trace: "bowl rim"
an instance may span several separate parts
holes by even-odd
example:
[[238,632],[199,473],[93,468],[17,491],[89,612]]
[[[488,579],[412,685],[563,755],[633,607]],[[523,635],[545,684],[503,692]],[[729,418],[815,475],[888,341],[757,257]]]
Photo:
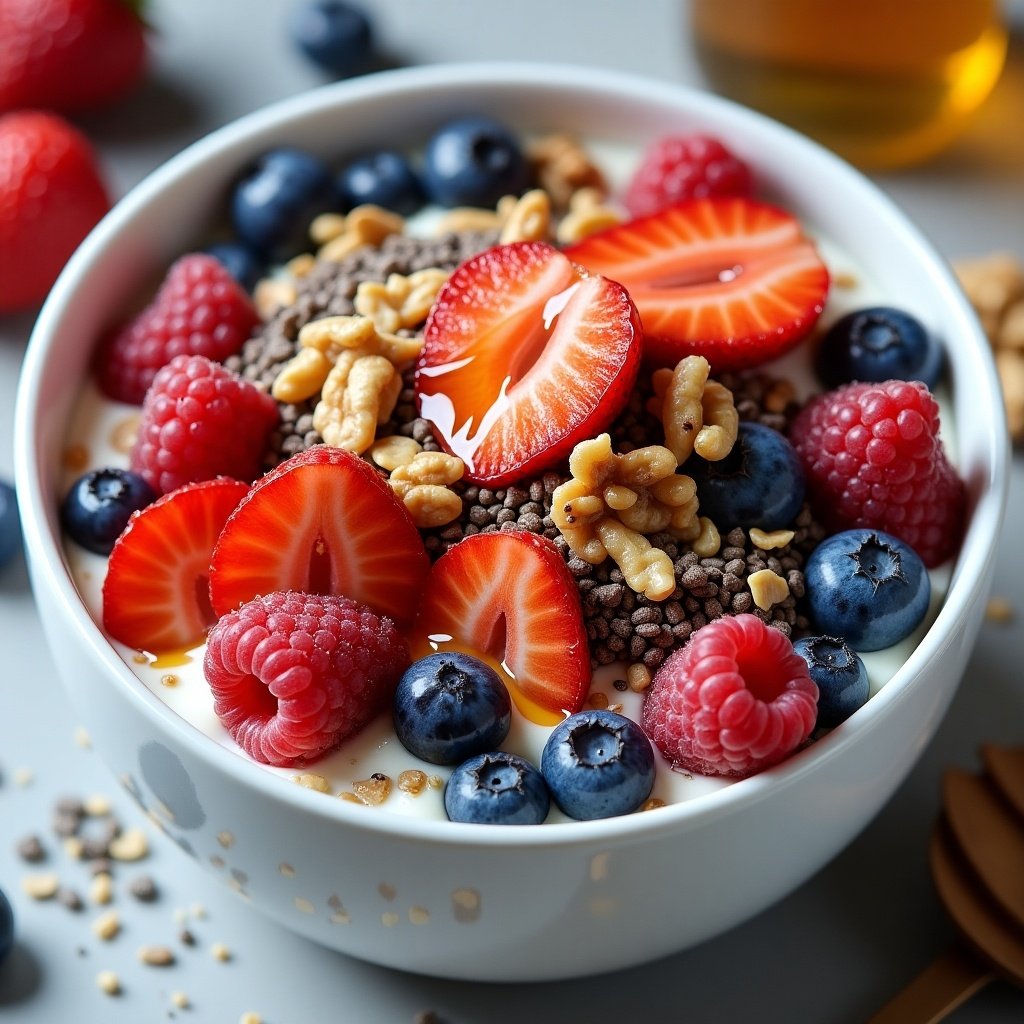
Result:
[[[893,705],[927,683],[927,666],[935,660],[993,564],[1008,484],[1009,442],[994,363],[980,356],[988,347],[976,318],[947,264],[910,220],[885,193],[839,157],[791,129],[721,97],[692,88],[639,75],[573,65],[532,62],[468,62],[397,69],[323,86],[269,105],[237,119],[194,142],[146,176],[118,202],[75,252],[48,296],[32,332],[18,386],[15,414],[15,478],[27,554],[58,599],[61,614],[149,721],[211,770],[225,773],[234,783],[271,800],[347,827],[434,844],[496,848],[573,846],[684,831],[761,801],[801,782],[824,762],[834,760],[857,743]],[[704,115],[710,113],[755,136],[775,137],[796,159],[825,167],[831,177],[872,205],[900,231],[910,256],[921,261],[975,347],[978,399],[989,406],[987,474],[975,504],[946,597],[926,635],[890,681],[844,725],[777,766],[714,791],[646,814],[514,828],[378,814],[303,789],[209,739],[139,683],[85,609],[63,560],[60,535],[49,528],[54,516],[45,499],[47,470],[32,445],[40,389],[46,370],[48,340],[93,259],[167,186],[214,155],[286,125],[296,119],[412,91],[446,88],[471,89],[483,85],[493,89],[547,88],[636,103],[655,100]]]

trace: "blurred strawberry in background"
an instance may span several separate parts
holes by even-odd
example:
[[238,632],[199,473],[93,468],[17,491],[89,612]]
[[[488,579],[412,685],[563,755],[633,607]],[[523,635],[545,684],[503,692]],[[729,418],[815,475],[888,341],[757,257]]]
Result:
[[42,108],[68,114],[95,109],[120,99],[135,87],[145,71],[147,52],[139,0],[0,0],[0,112],[23,108]]
[[44,298],[70,254],[111,205],[90,144],[81,133],[57,115],[36,111],[21,111],[0,115],[0,314],[32,306]]
[[111,204],[89,140],[60,116],[87,112],[113,104],[131,92],[140,82],[148,65],[145,26],[140,14],[141,0],[0,0],[0,315],[37,305],[46,295],[69,256]]

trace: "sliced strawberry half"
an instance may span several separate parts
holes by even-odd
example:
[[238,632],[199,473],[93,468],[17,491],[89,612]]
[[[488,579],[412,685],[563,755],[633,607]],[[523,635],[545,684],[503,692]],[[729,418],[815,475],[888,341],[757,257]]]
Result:
[[209,599],[208,582],[211,556],[218,537],[230,514],[249,491],[249,484],[224,478],[183,485],[133,514],[111,551],[102,593],[104,629],[113,637],[128,646],[157,655],[182,650],[200,643],[215,618]]
[[643,326],[645,360],[656,365],[674,366],[684,355],[704,355],[714,371],[749,368],[780,356],[808,334],[823,310],[829,286],[829,273],[795,217],[779,208],[742,197],[717,197],[684,201],[648,216],[606,230],[565,249],[566,256],[596,274],[603,274],[623,284],[639,310]]
[[600,276],[588,274],[552,246],[539,242],[524,242],[494,247],[459,266],[439,293],[425,328],[424,347],[416,369],[416,391],[421,415],[430,420],[441,445],[466,463],[466,479],[495,488],[552,466],[568,454],[578,441],[598,435],[625,405],[638,372],[641,349],[640,321],[636,309],[621,285]]
[[561,554],[545,537],[525,532],[471,534],[447,552],[432,567],[412,632],[412,642],[417,656],[436,650],[460,650],[488,660],[504,678],[517,708],[530,720],[551,725],[580,709],[590,686],[591,672],[587,638],[577,588]]
[[430,565],[421,537],[406,509],[383,477],[365,461],[350,452],[319,444],[284,461],[255,484],[227,522],[215,547],[210,568],[210,595],[214,611],[220,617],[259,595],[288,590],[348,597],[392,618],[401,627],[410,624]]

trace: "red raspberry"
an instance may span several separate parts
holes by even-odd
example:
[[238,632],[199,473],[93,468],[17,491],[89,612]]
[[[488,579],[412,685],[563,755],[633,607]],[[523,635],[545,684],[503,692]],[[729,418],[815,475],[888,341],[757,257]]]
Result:
[[238,744],[256,761],[281,767],[306,765],[339,746],[388,706],[396,686],[409,661],[408,646],[392,621],[347,597],[278,591],[254,599],[220,618],[209,633],[203,668],[214,697],[216,714]]
[[717,618],[696,632],[686,646],[672,655],[659,669],[644,701],[643,728],[673,766],[702,774],[747,777],[783,760],[805,741],[816,724],[818,691],[804,659],[794,652],[788,637],[751,614]]
[[738,159],[715,138],[701,135],[666,137],[655,142],[646,152],[627,189],[624,200],[629,211],[635,217],[653,214],[670,205],[685,199],[715,196],[749,196],[753,188],[752,175],[747,165]]
[[100,388],[109,398],[140,405],[157,371],[178,354],[197,354],[219,362],[238,352],[260,319],[248,296],[218,260],[211,256],[197,253],[183,256],[171,266],[153,302],[133,320],[109,337],[98,355],[97,377]]
[[143,405],[138,435],[130,460],[130,468],[141,475],[157,493],[167,493],[185,484],[225,476],[251,483],[259,474],[271,433],[279,421],[278,405],[273,398],[228,369],[200,355],[178,355],[156,373]]
[[939,406],[925,385],[917,381],[892,380],[880,383],[852,383],[812,399],[792,423],[790,436],[804,467],[811,499],[821,519],[834,530],[864,527],[886,531],[911,545],[929,568],[940,564],[955,551],[961,536],[965,502],[965,487],[948,461],[939,434]]

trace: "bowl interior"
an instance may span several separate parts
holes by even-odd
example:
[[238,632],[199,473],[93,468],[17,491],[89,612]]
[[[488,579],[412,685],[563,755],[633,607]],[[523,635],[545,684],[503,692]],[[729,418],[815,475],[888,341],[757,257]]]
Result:
[[[491,830],[456,825],[466,842],[538,843],[584,841],[600,835],[697,825],[704,816],[726,812],[800,776],[867,732],[905,688],[924,684],[922,671],[937,651],[939,638],[954,629],[991,560],[1005,499],[1007,444],[998,384],[984,337],[947,267],[918,232],[881,192],[829,152],[767,119],[714,97],[661,83],[578,68],[493,64],[441,66],[387,73],[321,89],[257,112],[197,143],[154,173],[117,205],[72,258],[41,313],[26,357],[16,412],[16,476],[29,557],[55,590],[65,624],[109,666],[110,685],[129,688],[164,728],[226,772],[279,798],[283,782],[208,742],[139,685],[85,612],[63,561],[57,516],[60,463],[70,411],[97,339],[179,255],[207,236],[210,222],[220,218],[231,181],[251,158],[270,147],[290,143],[335,159],[380,146],[414,147],[424,141],[434,127],[455,114],[485,111],[526,132],[566,131],[587,141],[639,147],[668,132],[708,131],[717,135],[753,166],[766,191],[824,237],[834,240],[892,296],[944,339],[951,371],[953,424],[946,423],[971,494],[971,519],[945,603],[933,627],[899,674],[851,721],[791,762],[715,793],[644,817],[513,830],[496,838]],[[452,824],[376,816],[371,824],[341,801],[324,801],[301,790],[293,795],[314,813],[342,819],[363,828],[452,839]]]

